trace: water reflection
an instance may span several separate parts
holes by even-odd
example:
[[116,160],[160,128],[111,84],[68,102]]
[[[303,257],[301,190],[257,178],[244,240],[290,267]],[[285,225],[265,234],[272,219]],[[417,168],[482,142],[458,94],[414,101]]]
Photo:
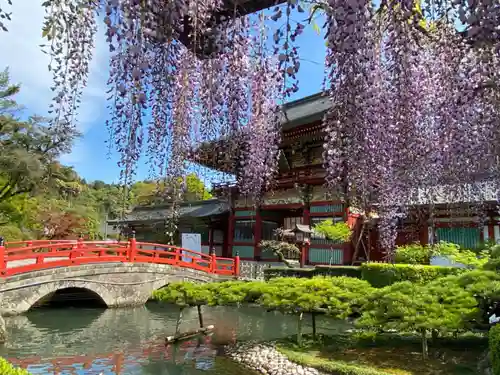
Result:
[[[34,374],[102,374],[142,375],[149,374],[190,375],[201,374],[224,375],[249,373],[221,356],[220,346],[238,340],[260,339],[268,340],[286,336],[295,332],[296,320],[292,317],[274,313],[269,313],[257,308],[204,308],[204,323],[216,326],[213,335],[186,342],[179,346],[164,346],[164,338],[174,333],[178,311],[176,307],[153,304],[141,307],[128,309],[74,309],[34,310],[25,315],[6,318],[9,340],[0,350],[0,355],[23,367],[27,367]],[[183,330],[196,328],[198,324],[196,308],[184,312]]]

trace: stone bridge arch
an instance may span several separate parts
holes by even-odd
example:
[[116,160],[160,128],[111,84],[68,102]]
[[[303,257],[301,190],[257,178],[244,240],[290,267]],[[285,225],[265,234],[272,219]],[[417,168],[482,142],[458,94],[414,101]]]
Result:
[[70,288],[79,288],[88,290],[99,296],[108,307],[116,307],[137,306],[146,303],[153,291],[173,282],[180,281],[209,282],[231,279],[230,275],[225,277],[191,269],[159,264],[117,263],[103,263],[57,268],[32,272],[0,279],[0,315],[14,315],[22,313],[28,310],[41,299],[59,290]]
[[34,292],[26,298],[23,302],[30,306],[28,309],[51,299],[57,292],[70,290],[72,289],[76,289],[80,291],[86,291],[98,298],[107,306],[108,308],[113,301],[113,296],[102,284],[79,281],[63,280],[65,281],[58,281],[44,284],[39,288],[34,289]]

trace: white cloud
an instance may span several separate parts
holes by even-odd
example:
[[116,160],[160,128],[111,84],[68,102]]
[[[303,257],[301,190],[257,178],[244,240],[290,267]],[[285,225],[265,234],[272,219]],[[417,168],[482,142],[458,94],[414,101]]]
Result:
[[[40,44],[44,44],[41,34],[41,30],[45,13],[40,0],[17,0],[5,10],[12,12],[12,20],[6,24],[10,32],[0,32],[0,69],[9,66],[12,83],[21,83],[22,89],[16,100],[25,106],[28,114],[48,115],[47,111],[52,97],[50,88],[52,81],[52,73],[48,70],[49,56],[41,52]],[[79,110],[79,129],[84,133],[94,124],[102,126],[107,114],[105,95],[108,72],[108,51],[101,28],[97,36],[93,60],[90,66],[90,73],[87,87],[83,92],[82,104]],[[79,147],[74,149],[73,153],[81,153],[85,151],[85,147]],[[84,155],[68,157],[72,160],[82,160]]]

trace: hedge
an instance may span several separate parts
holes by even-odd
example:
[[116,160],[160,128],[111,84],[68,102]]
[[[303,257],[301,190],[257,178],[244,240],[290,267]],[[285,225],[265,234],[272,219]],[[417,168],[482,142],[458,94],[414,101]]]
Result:
[[399,264],[377,263],[365,263],[360,266],[361,270],[361,279],[368,281],[373,287],[384,287],[402,281],[409,281],[415,283],[420,283],[432,281],[438,278],[447,276],[460,274],[468,270],[455,267],[433,266],[421,265]]
[[21,368],[15,367],[6,360],[4,358],[0,357],[0,374],[3,375],[30,375],[30,373],[26,370]]
[[490,328],[489,335],[489,348],[490,354],[493,373],[495,375],[500,375],[500,325],[498,324]]
[[317,266],[313,268],[297,268],[275,267],[264,269],[264,276],[265,280],[269,280],[273,278],[283,277],[311,278],[315,276],[344,276],[357,278],[361,278],[361,272],[360,267],[352,266]]
[[314,268],[289,268],[277,267],[264,269],[264,278],[267,280],[278,277],[289,277],[310,278],[314,276],[345,276],[358,278],[368,281],[373,287],[383,287],[400,281],[425,282],[435,280],[436,278],[459,274],[467,271],[463,268],[436,266],[401,264],[375,263],[365,263],[358,267],[352,266],[317,266]]

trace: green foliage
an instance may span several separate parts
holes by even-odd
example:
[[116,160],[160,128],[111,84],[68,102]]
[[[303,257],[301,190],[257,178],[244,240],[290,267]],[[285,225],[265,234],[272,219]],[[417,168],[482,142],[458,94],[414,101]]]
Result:
[[401,246],[396,247],[395,261],[396,263],[409,264],[416,264],[427,265],[430,263],[430,259],[432,250],[429,245],[423,246],[417,243]]
[[453,279],[439,279],[428,284],[420,284],[408,282],[400,282],[377,290],[366,297],[361,305],[361,316],[356,322],[358,326],[371,329],[386,330],[393,329],[399,332],[420,332],[422,341],[422,353],[425,360],[428,355],[428,332],[433,332],[442,334],[466,329],[469,321],[477,312],[477,302],[473,295],[462,288]]
[[346,276],[361,279],[361,269],[357,266],[332,266],[320,265],[313,268],[296,268],[274,267],[264,269],[264,277],[266,281],[274,278],[283,277],[310,278],[317,276]]
[[[161,193],[169,186],[173,184],[168,181],[141,181],[133,184],[131,188],[131,192],[135,198],[134,199],[135,204],[142,206],[148,206],[169,203],[165,199],[165,195]],[[190,173],[185,178],[185,188],[184,201],[197,201],[210,199],[212,196],[205,185],[203,181],[199,179],[195,173]],[[183,183],[182,179],[179,179],[178,184]]]
[[489,253],[490,257],[488,261],[484,266],[484,269],[493,271],[500,272],[500,244],[495,244],[489,249]]
[[184,307],[203,305],[209,304],[213,299],[213,294],[211,289],[199,284],[195,284],[188,282],[180,282],[178,283],[174,283],[165,288],[160,289],[153,292],[153,299],[167,303],[175,304]]
[[7,361],[4,358],[0,357],[0,374],[5,375],[30,375],[30,373],[26,370],[21,368],[15,367]]
[[9,239],[9,241],[21,241],[25,239],[25,237],[21,229],[13,225],[2,225],[4,226],[0,226],[0,236],[4,237],[5,239]]
[[361,279],[368,281],[373,287],[384,287],[402,281],[409,281],[415,283],[423,283],[447,276],[460,274],[466,272],[463,268],[435,266],[399,264],[377,263],[365,263],[360,266],[361,270]]
[[352,235],[352,230],[346,222],[341,222],[333,223],[333,219],[328,219],[319,223],[314,226],[314,231],[325,236],[329,240],[340,242],[348,242]]
[[206,284],[193,284],[188,282],[174,283],[153,293],[153,299],[163,302],[176,304],[182,306],[207,305],[235,305],[257,303],[268,310],[276,310],[286,313],[315,312],[325,313],[342,319],[352,314],[357,308],[358,299],[371,291],[369,284],[361,280],[347,277],[326,278],[318,277],[310,279],[279,278],[266,282],[256,281],[252,282],[234,281]]
[[500,325],[496,324],[489,332],[489,348],[491,360],[492,365],[493,375],[500,375]]

